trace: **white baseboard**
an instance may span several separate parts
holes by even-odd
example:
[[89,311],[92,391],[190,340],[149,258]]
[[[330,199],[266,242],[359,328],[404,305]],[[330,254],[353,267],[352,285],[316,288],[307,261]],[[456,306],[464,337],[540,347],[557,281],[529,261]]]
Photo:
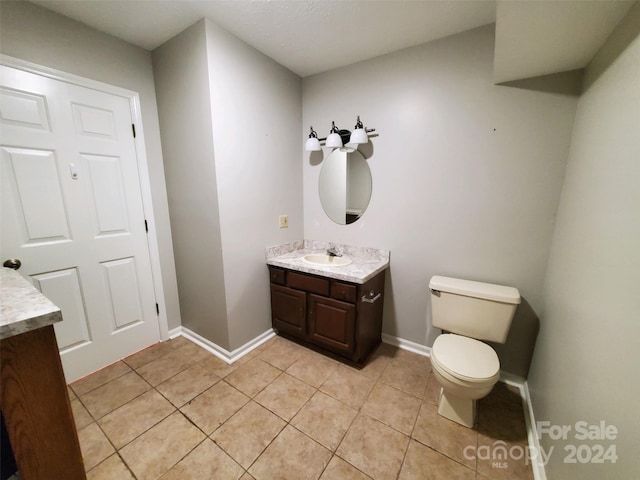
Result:
[[401,349],[409,351],[423,356],[430,357],[431,355],[431,348],[411,341],[383,333],[381,335],[382,342],[390,345],[399,347]]
[[[523,378],[507,372],[500,371],[500,381],[518,388],[521,396],[523,407],[529,447],[531,452],[537,457],[532,460],[532,467],[534,480],[546,480],[546,473],[544,465],[544,460],[540,454],[541,448],[536,429],[536,424],[527,381]],[[410,351],[417,354],[429,357],[431,356],[431,348],[411,341],[383,333],[382,336],[382,341],[387,344],[399,347],[401,349]]]
[[524,393],[524,398],[525,420],[527,427],[528,442],[532,451],[537,453],[536,457],[532,462],[532,466],[535,480],[546,480],[545,461],[541,454],[542,450],[539,441],[535,418],[532,405],[530,393],[527,380],[523,380],[522,390]]
[[168,335],[169,339],[173,339],[179,336],[181,336],[182,328],[180,325],[179,327],[177,327],[168,331]]
[[209,340],[192,331],[185,327],[178,327],[168,332],[171,339],[182,336],[197,344],[217,357],[227,363],[231,364],[276,335],[274,329],[269,329],[240,347],[232,351],[228,351]]
[[509,385],[515,386],[519,389],[524,411],[524,417],[527,431],[528,443],[531,454],[536,456],[532,460],[532,467],[534,480],[546,480],[546,473],[543,459],[541,453],[542,452],[536,428],[536,424],[527,380],[519,376],[507,372],[501,371],[500,381]]

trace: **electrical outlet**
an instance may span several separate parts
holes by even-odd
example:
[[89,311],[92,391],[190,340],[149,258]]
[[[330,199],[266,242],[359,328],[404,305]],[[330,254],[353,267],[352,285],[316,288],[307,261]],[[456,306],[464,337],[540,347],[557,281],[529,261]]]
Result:
[[279,218],[279,224],[280,228],[288,228],[288,215],[280,215]]

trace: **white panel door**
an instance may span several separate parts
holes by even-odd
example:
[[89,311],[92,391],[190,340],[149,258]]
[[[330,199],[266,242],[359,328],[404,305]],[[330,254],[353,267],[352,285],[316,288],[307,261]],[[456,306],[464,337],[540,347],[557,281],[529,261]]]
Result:
[[128,98],[0,65],[1,243],[1,259],[18,258],[23,263],[19,272],[61,308],[64,320],[55,327],[65,373],[69,382],[158,341],[160,337],[136,153],[132,129],[131,108]]

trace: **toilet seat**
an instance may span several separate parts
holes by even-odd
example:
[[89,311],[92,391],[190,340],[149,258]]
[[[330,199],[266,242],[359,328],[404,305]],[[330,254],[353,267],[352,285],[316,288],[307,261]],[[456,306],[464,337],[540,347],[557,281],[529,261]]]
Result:
[[500,366],[497,354],[489,345],[474,339],[454,334],[443,334],[436,338],[432,348],[431,357],[432,363],[445,373],[459,380],[475,384],[480,383],[494,383],[499,376]]

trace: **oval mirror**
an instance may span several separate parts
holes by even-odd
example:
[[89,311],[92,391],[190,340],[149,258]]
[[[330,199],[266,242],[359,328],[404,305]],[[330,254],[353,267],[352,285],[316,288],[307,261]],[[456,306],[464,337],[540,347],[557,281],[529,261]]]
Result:
[[329,218],[339,224],[351,224],[360,218],[366,209],[370,200],[372,187],[372,176],[367,162],[359,151],[348,152],[342,149],[336,149],[324,160],[319,177],[319,194],[322,207]]

